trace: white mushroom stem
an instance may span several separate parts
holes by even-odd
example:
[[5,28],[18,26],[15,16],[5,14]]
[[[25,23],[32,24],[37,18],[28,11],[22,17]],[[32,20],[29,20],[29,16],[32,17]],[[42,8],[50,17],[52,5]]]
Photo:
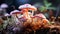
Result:
[[12,22],[16,23],[16,14],[12,14]]
[[17,14],[15,14],[14,17],[13,17],[15,22],[17,22],[18,21],[17,17],[18,18]]
[[32,17],[34,15],[34,11],[32,11]]
[[34,10],[32,13],[32,17],[34,14]]

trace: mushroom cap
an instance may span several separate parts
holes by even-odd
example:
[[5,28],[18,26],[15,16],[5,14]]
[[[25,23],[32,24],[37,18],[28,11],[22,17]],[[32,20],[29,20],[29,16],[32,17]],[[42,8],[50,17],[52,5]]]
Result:
[[37,8],[34,6],[30,6],[29,10],[37,11]]
[[4,3],[2,5],[1,3],[1,8],[8,8],[8,5]]
[[37,9],[37,8],[29,4],[25,4],[20,6],[19,5],[19,9],[24,9],[24,8],[29,10],[33,10],[36,11]]
[[10,16],[7,12],[4,16]]
[[35,17],[43,18],[46,19],[46,18],[41,12],[40,14],[36,14]]
[[26,4],[19,6],[19,9],[30,8],[31,5],[29,4]]
[[10,15],[14,14],[18,14],[22,13],[18,10],[13,10],[15,11],[10,12]]

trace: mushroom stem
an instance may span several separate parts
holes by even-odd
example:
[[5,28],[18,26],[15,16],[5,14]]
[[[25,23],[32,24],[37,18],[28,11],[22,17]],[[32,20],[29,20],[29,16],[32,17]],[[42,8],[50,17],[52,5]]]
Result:
[[17,13],[16,16],[18,19]]
[[32,17],[34,15],[34,11],[32,11]]
[[28,12],[26,12],[26,17],[28,17]]

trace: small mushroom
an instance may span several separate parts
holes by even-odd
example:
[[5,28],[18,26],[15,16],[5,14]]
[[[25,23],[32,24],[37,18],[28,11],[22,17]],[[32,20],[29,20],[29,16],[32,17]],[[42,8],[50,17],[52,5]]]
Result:
[[[13,11],[9,14],[11,15],[13,19],[12,20],[14,20],[15,24],[17,22],[19,22],[18,17],[21,13],[20,11],[16,10]],[[14,21],[12,21],[12,22],[13,22]]]
[[17,10],[13,10],[15,11],[10,12],[10,15],[15,15],[17,18],[17,14],[20,14],[21,12]]
[[8,5],[4,3],[2,5],[1,3],[1,8],[8,8]]

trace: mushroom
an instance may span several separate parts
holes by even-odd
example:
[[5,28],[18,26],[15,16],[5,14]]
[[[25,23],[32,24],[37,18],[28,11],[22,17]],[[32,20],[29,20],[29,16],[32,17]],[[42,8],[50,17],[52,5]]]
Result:
[[14,21],[18,21],[18,19],[17,19],[19,14],[22,13],[20,11],[16,10],[12,11],[10,14],[14,19]]
[[2,5],[1,3],[1,8],[8,8],[8,5],[4,3]]
[[3,14],[5,14],[8,7],[9,6],[5,3],[1,4],[0,8],[4,9],[3,10]]
[[7,13],[3,16],[7,17],[8,22],[9,20],[8,16],[11,16]]
[[[29,4],[25,4],[20,6],[19,5],[19,9],[21,9],[25,17],[28,18],[28,22],[31,20],[30,17],[28,10],[32,10],[32,17],[34,13],[34,11],[38,10],[36,9],[37,8]],[[34,30],[34,32],[35,32],[35,31]]]
[[23,12],[27,14],[25,14],[27,18],[29,15],[28,14],[28,10],[32,10],[32,17],[35,10],[36,11],[37,10],[36,7],[32,6],[29,4],[26,4],[19,6],[19,9],[22,9]]
[[13,10],[15,11],[10,12],[10,15],[14,15],[16,18],[18,15],[18,14],[22,13],[18,10]]

